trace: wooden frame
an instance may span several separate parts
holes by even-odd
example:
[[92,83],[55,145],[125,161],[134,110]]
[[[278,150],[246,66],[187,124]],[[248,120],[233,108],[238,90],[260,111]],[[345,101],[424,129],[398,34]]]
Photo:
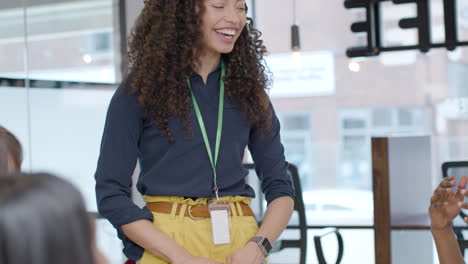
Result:
[[372,138],[372,175],[374,204],[374,227],[375,249],[375,263],[384,264],[391,264],[391,229],[390,216],[389,171],[388,142],[388,138]]

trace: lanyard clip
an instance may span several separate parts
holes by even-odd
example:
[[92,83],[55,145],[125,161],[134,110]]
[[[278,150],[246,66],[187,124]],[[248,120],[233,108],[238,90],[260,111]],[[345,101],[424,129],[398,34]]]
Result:
[[216,198],[218,202],[220,201],[219,196],[219,189],[217,183],[217,175],[215,170],[213,171],[214,175],[214,189]]

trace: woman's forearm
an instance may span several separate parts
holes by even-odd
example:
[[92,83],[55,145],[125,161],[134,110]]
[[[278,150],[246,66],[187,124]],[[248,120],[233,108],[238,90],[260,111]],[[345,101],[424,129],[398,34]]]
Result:
[[465,263],[460,252],[459,247],[454,234],[451,228],[452,227],[448,227],[443,229],[430,229],[433,235],[437,250],[440,264],[461,264]]
[[274,200],[270,203],[267,209],[263,219],[262,224],[259,230],[256,235],[259,236],[267,237],[269,241],[273,244],[279,237],[286,227],[289,221],[293,211],[294,207],[294,202],[291,197],[287,196],[288,197],[281,197]]
[[179,245],[178,246],[177,242],[158,229],[148,220],[140,220],[122,226],[122,229],[125,235],[131,240],[143,248],[164,259],[173,263],[184,263],[183,259],[186,259],[190,257],[190,253]]

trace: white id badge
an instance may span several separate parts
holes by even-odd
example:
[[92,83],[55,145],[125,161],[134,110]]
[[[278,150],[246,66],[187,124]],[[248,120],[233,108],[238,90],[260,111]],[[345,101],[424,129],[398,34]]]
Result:
[[212,200],[210,200],[208,205],[211,219],[213,238],[213,242],[215,245],[226,244],[231,244],[230,233],[230,207],[229,203],[225,203]]

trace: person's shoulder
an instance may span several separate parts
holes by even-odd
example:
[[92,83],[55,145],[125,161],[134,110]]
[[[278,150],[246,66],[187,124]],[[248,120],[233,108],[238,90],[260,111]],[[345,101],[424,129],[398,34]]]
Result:
[[127,111],[131,110],[140,111],[142,107],[139,102],[139,93],[133,90],[131,86],[131,83],[129,79],[124,79],[120,84],[113,95],[110,103],[110,107],[116,109],[126,109]]
[[140,95],[140,93],[136,91],[132,88],[132,83],[130,79],[126,78],[119,85],[116,90],[114,94],[113,99],[127,101],[134,101],[138,102],[138,99]]

